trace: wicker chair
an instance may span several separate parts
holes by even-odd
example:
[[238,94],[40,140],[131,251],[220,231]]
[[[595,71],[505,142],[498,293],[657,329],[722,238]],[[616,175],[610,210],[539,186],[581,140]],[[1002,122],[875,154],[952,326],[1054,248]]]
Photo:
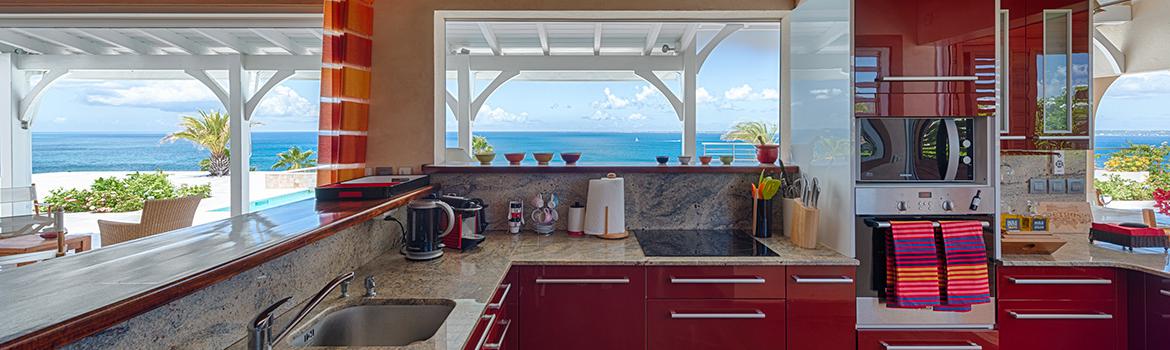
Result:
[[203,197],[189,196],[179,198],[159,200],[147,200],[144,205],[140,223],[128,223],[102,220],[98,220],[102,246],[107,246],[191,226],[198,206]]

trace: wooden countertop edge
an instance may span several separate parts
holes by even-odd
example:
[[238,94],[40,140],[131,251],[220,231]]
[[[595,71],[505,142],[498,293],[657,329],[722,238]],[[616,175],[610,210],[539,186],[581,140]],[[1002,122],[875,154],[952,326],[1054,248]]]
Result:
[[[554,164],[550,165],[490,165],[459,164],[455,165],[427,165],[423,166],[423,172],[427,174],[465,173],[474,174],[511,174],[538,173],[542,174],[553,173],[607,173],[612,172],[620,174],[625,173],[713,173],[736,174],[757,174],[762,170],[773,172],[779,171],[781,167],[774,165],[733,165],[729,166],[717,165],[647,165],[595,164],[573,165]],[[784,172],[795,173],[799,172],[799,166],[785,165]]]
[[410,192],[347,217],[342,218],[249,255],[226,263],[107,306],[48,327],[20,336],[0,345],[0,349],[34,349],[57,348],[97,333],[110,327],[199,290],[237,275],[247,270],[330,236],[340,231],[366,221],[390,210],[404,205],[411,200],[429,194],[435,187],[427,186]]

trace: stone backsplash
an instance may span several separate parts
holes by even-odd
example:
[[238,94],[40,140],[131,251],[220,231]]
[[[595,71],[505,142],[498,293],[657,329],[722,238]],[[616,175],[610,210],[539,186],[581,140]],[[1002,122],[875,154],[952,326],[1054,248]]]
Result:
[[[1001,177],[1001,205],[1003,210],[1011,209],[1018,213],[1025,213],[1028,201],[1037,202],[1081,202],[1086,200],[1086,194],[1082,193],[1068,194],[1033,194],[1028,192],[1028,183],[1029,179],[1040,177],[1047,178],[1059,178],[1088,180],[1088,151],[1064,151],[1065,165],[1065,175],[1053,175],[1051,155],[1045,154],[1028,154],[1024,155],[1010,154],[1001,155],[1000,173]],[[1090,184],[1086,181],[1086,192]]]

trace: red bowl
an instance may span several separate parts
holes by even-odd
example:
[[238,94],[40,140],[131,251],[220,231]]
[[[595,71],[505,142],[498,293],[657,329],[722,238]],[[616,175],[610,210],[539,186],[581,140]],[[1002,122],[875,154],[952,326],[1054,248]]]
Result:
[[574,165],[581,157],[581,152],[564,152],[560,154],[561,159],[568,165]]
[[524,159],[527,153],[506,153],[505,157],[511,165],[519,165]]
[[762,164],[772,164],[778,159],[779,153],[779,145],[772,144],[768,145],[757,145],[757,160]]

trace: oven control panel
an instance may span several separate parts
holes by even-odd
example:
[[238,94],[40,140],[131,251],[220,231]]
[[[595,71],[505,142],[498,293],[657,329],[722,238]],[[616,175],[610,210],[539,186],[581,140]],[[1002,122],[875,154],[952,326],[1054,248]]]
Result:
[[949,215],[994,214],[994,189],[990,187],[969,186],[957,187],[902,187],[856,187],[856,210],[858,215]]

